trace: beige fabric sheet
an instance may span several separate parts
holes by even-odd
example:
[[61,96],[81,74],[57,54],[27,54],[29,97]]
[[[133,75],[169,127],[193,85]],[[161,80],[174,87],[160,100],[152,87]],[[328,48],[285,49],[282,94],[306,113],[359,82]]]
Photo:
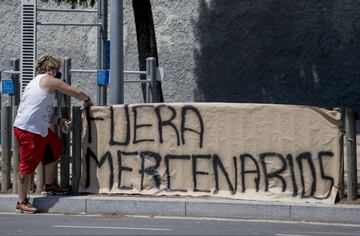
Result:
[[341,148],[340,116],[338,112],[312,107],[285,105],[206,103],[170,103],[166,104],[148,104],[120,105],[112,107],[92,107],[88,113],[84,113],[83,132],[83,160],[80,192],[103,193],[116,193],[198,197],[203,196],[237,199],[294,202],[334,203],[338,188]]

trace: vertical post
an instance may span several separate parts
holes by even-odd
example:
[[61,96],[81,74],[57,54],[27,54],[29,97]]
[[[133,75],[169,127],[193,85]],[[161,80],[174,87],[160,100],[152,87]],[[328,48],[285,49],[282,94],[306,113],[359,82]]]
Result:
[[43,189],[44,184],[45,174],[44,165],[40,162],[36,170],[36,193],[41,193]]
[[[340,176],[339,183],[339,192],[338,190],[340,200],[346,199],[345,198],[345,192],[344,173],[344,135],[341,135],[340,144],[341,144],[340,155],[340,169],[339,178]],[[344,134],[345,134],[345,110],[346,109],[338,107],[340,108],[336,108],[333,110],[340,112],[341,114],[341,133]]]
[[[97,60],[98,58],[97,67],[100,70],[105,70],[106,68],[105,57],[106,50],[105,49],[105,43],[107,40],[107,29],[108,5],[108,1],[106,0],[98,0],[98,23],[101,24],[101,27],[98,27],[97,53]],[[98,85],[97,88],[98,93],[97,94],[97,104],[101,106],[102,105],[106,105],[107,103],[107,86],[105,85]]]
[[[20,158],[20,149],[18,141],[17,141],[15,136],[14,133],[12,133],[12,137],[13,137],[12,141],[13,147],[13,155],[12,162],[13,170],[12,174],[13,178],[13,189],[12,187],[13,193],[18,193],[18,173]],[[16,113],[17,115],[18,105],[15,106],[13,106],[13,119],[11,120],[15,121]],[[13,132],[13,130],[11,131]]]
[[150,102],[156,102],[156,58],[152,57],[150,57],[146,59],[146,63],[147,79],[150,80],[150,87],[151,93]]
[[123,74],[124,70],[123,61],[123,0],[111,0],[111,43],[110,58],[111,58],[110,62],[111,66],[110,65],[111,70],[110,72],[111,104],[124,104],[124,78]]
[[150,94],[151,96],[150,89],[150,84],[148,80],[150,79],[150,66],[148,62],[146,62],[146,79],[147,83],[145,85],[145,103],[150,103],[151,101]]
[[[1,140],[2,136],[1,131],[1,124],[2,126],[1,119],[1,115],[0,116],[0,145],[2,143]],[[0,93],[0,112],[1,114],[2,101],[2,93]],[[1,82],[1,70],[0,72],[0,84]],[[0,152],[1,154],[1,150],[0,148]]]
[[[13,179],[13,193],[17,193],[18,189],[18,170],[20,157],[19,146],[12,129],[12,146],[13,150],[12,163],[13,169],[12,173]],[[14,85],[14,92],[15,92],[11,97],[12,117],[12,121],[14,121],[17,113],[18,106],[20,102],[20,78],[19,74],[11,74],[10,76],[13,81]],[[19,59],[14,58],[10,58],[9,61],[9,70],[12,71],[19,71],[20,67],[20,63]]]
[[[60,161],[60,185],[63,187],[68,187],[69,185],[69,170],[70,164],[69,166],[70,154],[70,133],[63,133],[60,129],[61,143],[61,147],[62,149]],[[70,112],[71,100],[70,96],[65,95],[61,95],[63,96],[61,107],[61,117],[66,118],[64,119],[70,120]],[[70,85],[71,85],[71,58],[64,58],[63,69],[63,73],[65,82]]]
[[348,200],[356,200],[357,198],[357,193],[358,189],[357,182],[357,172],[356,149],[356,143],[355,114],[354,109],[347,108],[346,107],[345,112],[346,145],[347,157],[346,155],[347,172],[348,176],[347,183],[347,190]]
[[[344,174],[344,148],[342,145],[340,156],[341,160],[340,161],[340,169],[339,178],[340,176],[339,185],[339,192],[338,190],[340,200],[346,199],[345,198],[345,191]],[[344,144],[344,138],[342,134],[340,141],[341,144]]]
[[[20,75],[16,73],[17,74],[10,74],[11,81],[12,79],[14,83],[14,91],[15,91],[14,95],[11,96],[11,106],[15,106],[19,105],[20,99]],[[20,60],[16,58],[10,58],[9,61],[9,70],[12,71],[19,71],[20,69]]]
[[9,106],[2,106],[1,113],[1,122],[2,144],[2,155],[1,159],[2,161],[1,170],[2,174],[1,189],[2,192],[5,192],[9,190],[10,186],[11,174],[10,176],[11,164],[11,160],[10,155],[11,157],[11,107]]
[[77,194],[78,192],[79,185],[81,173],[81,141],[82,125],[81,112],[80,107],[73,107],[72,110],[73,123],[72,130],[72,143],[73,141],[72,150],[72,189],[73,193]]
[[[64,59],[63,66],[63,70],[64,80],[67,84],[71,85],[71,67],[72,63],[71,58],[65,57]],[[70,107],[71,105],[71,97],[66,95],[64,95],[63,98],[62,105],[66,107]]]

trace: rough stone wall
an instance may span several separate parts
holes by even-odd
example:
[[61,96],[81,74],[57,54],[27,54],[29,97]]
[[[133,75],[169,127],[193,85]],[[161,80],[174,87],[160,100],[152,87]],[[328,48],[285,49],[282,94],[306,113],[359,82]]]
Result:
[[[9,58],[20,58],[20,47],[21,49],[20,40],[21,37],[19,32],[20,30],[20,22],[21,20],[19,16],[20,14],[20,2],[16,1],[4,0],[0,0],[0,64],[1,80],[9,76],[1,72],[8,69],[9,69]],[[1,96],[1,106],[9,105],[10,101],[7,96]]]
[[[96,44],[97,34],[96,28],[85,27],[83,28],[79,27],[45,26],[37,26],[37,50],[38,56],[47,53],[54,53],[62,57],[68,57],[72,58],[72,68],[77,69],[96,69]],[[0,2],[0,12],[1,16],[0,23],[0,46],[0,70],[8,69],[8,57],[20,58],[21,54],[21,23],[20,12],[21,8],[20,1],[15,1],[5,0]],[[90,15],[86,13],[79,14],[69,13],[54,13],[38,12],[38,21],[65,22],[96,22],[96,14]],[[96,83],[95,76],[90,74],[73,74],[72,79],[72,84],[84,90],[95,98],[96,94]],[[69,5],[58,6],[56,3],[43,3],[38,0],[38,7],[51,8],[59,7],[70,9]]]
[[[185,102],[194,101],[194,90],[196,87],[194,71],[195,63],[194,53],[198,46],[198,40],[194,37],[193,25],[197,18],[199,1],[167,0],[151,0],[156,34],[160,66],[165,68],[165,79],[162,83],[164,98],[166,102]],[[131,0],[126,0],[124,3],[124,39],[125,69],[138,68],[138,55],[136,41],[136,35],[133,11],[132,9]],[[131,97],[130,101],[142,101],[141,94],[138,86],[126,85],[126,95]]]
[[[160,64],[165,70],[166,78],[163,84],[164,99],[169,102],[182,101],[194,101],[193,89],[195,85],[193,72],[194,62],[193,54],[194,48],[194,39],[191,26],[194,13],[196,9],[189,1],[168,1],[162,0],[153,2],[154,19],[156,26]],[[96,69],[96,43],[97,37],[96,28],[42,26],[38,26],[38,56],[49,51],[60,56],[72,58],[72,69]],[[8,69],[8,57],[20,58],[20,42],[21,38],[20,31],[20,1],[0,0],[0,56],[0,71]],[[138,56],[135,27],[131,0],[125,0],[124,5],[124,70],[138,70]],[[38,21],[84,22],[96,22],[96,15],[87,14],[59,13],[49,13],[39,12]],[[94,75],[88,74],[72,74],[72,84],[91,94],[96,101],[96,79]],[[125,84],[125,102],[130,103],[142,102],[140,84]],[[59,6],[54,3],[43,3],[39,1],[37,6],[47,8],[59,7],[64,8],[70,8],[69,4]],[[138,79],[138,76],[126,76],[125,79]],[[185,10],[179,15],[178,8]]]
[[[360,57],[360,19],[358,15],[360,8],[360,2],[353,0],[303,0],[299,1],[269,0],[198,0],[194,1],[176,0],[152,0],[153,10],[159,54],[160,65],[165,68],[166,77],[163,86],[164,97],[166,102],[211,101],[273,103],[317,105],[326,107],[347,106],[358,106],[360,97],[360,69],[358,65]],[[39,27],[39,53],[52,52],[73,58],[73,68],[96,68],[96,28]],[[0,0],[0,70],[7,68],[7,57],[19,57],[20,53],[20,1]],[[136,37],[131,0],[124,0],[124,50],[126,71],[138,69]],[[83,75],[73,75],[73,84],[84,89],[95,97],[96,93],[95,76]],[[140,85],[125,85],[125,103],[142,102]],[[89,19],[87,14],[77,14],[71,16],[42,13],[44,18],[50,17],[54,20],[66,20],[87,22],[95,19]],[[49,7],[57,6],[53,3],[45,4],[39,2],[41,6]]]

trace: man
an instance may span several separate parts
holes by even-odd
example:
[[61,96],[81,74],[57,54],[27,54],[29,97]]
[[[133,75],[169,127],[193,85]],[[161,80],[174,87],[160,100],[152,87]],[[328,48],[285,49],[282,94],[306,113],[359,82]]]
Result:
[[26,87],[23,94],[14,124],[14,132],[20,147],[20,161],[18,173],[19,174],[18,183],[18,201],[16,207],[16,212],[21,213],[34,213],[38,211],[29,201],[27,197],[27,189],[31,174],[33,174],[41,160],[45,167],[45,185],[43,189],[43,193],[48,194],[67,194],[67,190],[56,185],[56,177],[55,175],[58,161],[60,157],[60,139],[49,127],[50,123],[56,123],[61,127],[68,124],[66,119],[57,117],[53,114],[53,106],[55,98],[55,92],[57,91],[83,101],[85,107],[94,105],[89,96],[80,90],[72,87],[59,79],[55,78],[62,63],[58,57],[53,55],[43,55],[37,62],[36,67],[37,75]]

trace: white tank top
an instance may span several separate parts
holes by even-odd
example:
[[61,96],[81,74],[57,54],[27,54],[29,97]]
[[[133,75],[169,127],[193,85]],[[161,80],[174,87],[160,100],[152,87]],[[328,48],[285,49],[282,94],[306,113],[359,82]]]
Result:
[[54,101],[55,99],[55,93],[50,94],[46,92],[40,88],[40,80],[47,74],[40,74],[35,77],[25,88],[18,110],[16,118],[14,123],[14,127],[34,133],[39,134],[43,137],[48,136],[48,129],[52,118]]

